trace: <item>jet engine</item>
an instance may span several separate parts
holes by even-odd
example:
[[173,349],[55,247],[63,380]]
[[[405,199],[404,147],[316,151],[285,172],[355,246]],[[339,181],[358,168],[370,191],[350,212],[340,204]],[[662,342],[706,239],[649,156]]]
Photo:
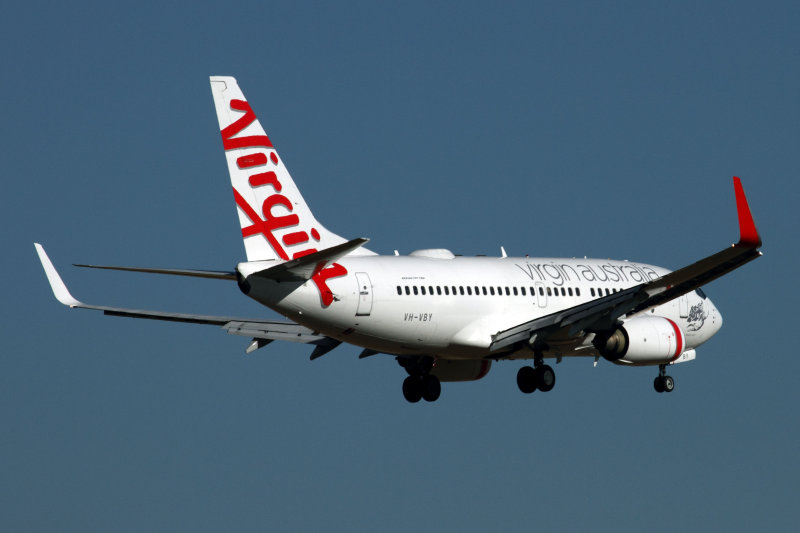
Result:
[[679,357],[685,348],[685,337],[679,326],[673,321],[665,317],[653,316],[631,318],[611,332],[598,332],[593,341],[595,347],[605,359],[618,364],[641,365],[664,364],[673,361]]
[[430,374],[434,375],[442,382],[458,382],[479,380],[485,376],[489,372],[491,365],[491,361],[487,360],[455,360],[437,359],[430,370]]

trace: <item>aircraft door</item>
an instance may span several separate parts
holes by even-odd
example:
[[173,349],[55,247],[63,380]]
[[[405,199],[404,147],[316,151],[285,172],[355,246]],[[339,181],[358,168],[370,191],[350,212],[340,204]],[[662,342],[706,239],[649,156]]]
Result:
[[358,272],[355,274],[358,285],[358,290],[359,298],[356,316],[369,316],[371,312],[373,300],[372,291],[372,285],[368,274],[363,272]]

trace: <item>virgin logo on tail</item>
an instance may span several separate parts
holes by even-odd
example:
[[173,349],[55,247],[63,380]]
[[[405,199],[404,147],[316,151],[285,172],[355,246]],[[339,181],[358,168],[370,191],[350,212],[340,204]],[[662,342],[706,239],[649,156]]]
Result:
[[[236,162],[239,169],[253,171],[247,180],[252,189],[269,186],[275,191],[263,201],[260,215],[234,187],[233,192],[236,203],[252,224],[243,228],[242,233],[244,238],[260,234],[264,237],[278,256],[284,260],[295,259],[319,251],[312,247],[302,247],[311,240],[320,241],[319,231],[313,227],[308,231],[301,230],[285,233],[279,240],[274,233],[278,230],[300,226],[302,222],[294,210],[293,202],[281,192],[283,187],[275,170],[264,170],[273,165],[275,169],[280,162],[268,135],[235,137],[257,119],[247,101],[234,99],[230,103],[230,110],[245,112],[242,116],[221,131],[222,140],[225,151],[246,148],[253,148],[257,150],[237,158]],[[319,291],[323,307],[328,307],[333,301],[333,294],[327,285],[327,280],[346,275],[348,271],[342,266],[334,262],[330,267],[316,269],[312,279]],[[278,205],[290,213],[277,216],[272,210]],[[292,251],[296,247],[303,248],[297,252]]]

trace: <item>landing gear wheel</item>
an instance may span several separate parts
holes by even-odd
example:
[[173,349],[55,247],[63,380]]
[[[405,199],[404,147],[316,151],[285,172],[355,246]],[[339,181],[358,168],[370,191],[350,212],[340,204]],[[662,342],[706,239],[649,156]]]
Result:
[[659,393],[666,392],[672,392],[674,389],[674,380],[671,376],[663,375],[655,378],[654,382],[654,386],[655,390]]
[[430,375],[426,375],[421,378],[421,397],[428,402],[433,402],[437,400],[441,393],[441,385],[439,380],[436,376]]
[[423,390],[422,389],[422,382],[419,376],[408,376],[404,381],[402,386],[403,394],[406,400],[411,403],[418,403],[422,397]]
[[542,365],[535,368],[536,380],[536,387],[543,392],[547,392],[553,389],[555,382],[555,374],[552,368],[547,365]]
[[528,366],[524,366],[519,369],[517,376],[517,384],[522,393],[528,394],[533,393],[537,387],[537,374],[533,367]]

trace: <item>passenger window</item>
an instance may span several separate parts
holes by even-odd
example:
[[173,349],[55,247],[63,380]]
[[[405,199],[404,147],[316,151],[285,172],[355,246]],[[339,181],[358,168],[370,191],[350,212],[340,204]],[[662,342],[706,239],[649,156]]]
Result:
[[580,297],[580,289],[578,288],[575,289],[576,293],[576,296]]
[[593,298],[595,295],[595,290],[594,288],[590,288],[590,293]]
[[539,294],[542,296],[544,296],[544,289],[543,287],[539,287]]
[[552,296],[552,292],[550,287],[547,287],[547,294],[548,296]]
[[437,295],[442,295],[442,293],[441,286],[437,286],[436,289]]
[[526,292],[525,287],[521,287],[520,289],[521,293],[522,296],[526,296]]
[[469,286],[467,286],[467,293],[468,295],[472,295],[472,288]]
[[421,293],[421,295],[426,295],[426,290],[424,286],[422,286],[420,287]]
[[414,295],[418,295],[418,290],[417,286],[413,286],[413,291]]
[[505,294],[508,296],[510,296],[511,292],[510,294],[510,289],[509,287],[505,287]]
[[475,296],[480,295],[480,291],[478,286],[475,286]]
[[460,294],[463,295],[465,294],[464,287],[462,286],[460,286],[459,289]]
[[445,295],[449,295],[449,288],[450,287],[446,286],[444,288]]
[[494,296],[495,295],[495,291],[494,287],[490,287],[489,289],[490,293],[490,295]]
[[484,285],[482,288],[482,291],[483,295],[487,295],[488,293],[487,294],[487,289]]
[[610,291],[607,287],[605,290],[605,295],[610,295]]
[[406,295],[410,295],[410,291],[409,286],[405,286],[405,293]]
[[517,287],[513,287],[513,293],[516,297],[518,295],[518,291]]
[[569,289],[568,287],[568,292],[569,296],[573,296],[573,291],[571,287]]
[[402,290],[401,286],[397,286],[397,293],[398,295],[402,295]]

